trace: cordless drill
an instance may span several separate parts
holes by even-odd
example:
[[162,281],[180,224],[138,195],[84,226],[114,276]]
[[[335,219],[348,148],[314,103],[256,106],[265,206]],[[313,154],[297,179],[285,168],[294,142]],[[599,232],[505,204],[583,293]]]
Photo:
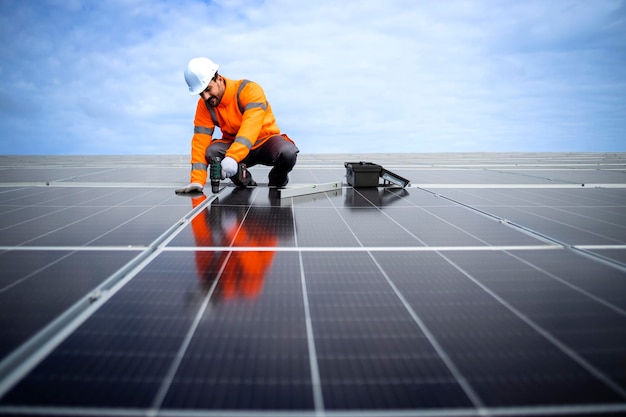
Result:
[[[222,178],[221,157],[211,157],[209,163],[209,175],[211,183],[212,191],[214,194],[219,192],[220,180],[224,178]],[[236,177],[238,181],[245,184],[247,175],[248,175],[245,164],[239,162]]]

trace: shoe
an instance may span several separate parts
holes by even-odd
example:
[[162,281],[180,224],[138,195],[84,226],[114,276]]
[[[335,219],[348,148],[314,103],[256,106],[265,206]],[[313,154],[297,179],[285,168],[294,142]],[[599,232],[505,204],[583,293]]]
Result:
[[238,187],[253,187],[257,186],[257,184],[254,180],[251,174],[247,169],[246,172],[245,179],[244,181],[240,181],[237,177],[237,176],[230,177],[231,181]]
[[256,187],[257,185],[257,183],[252,179],[242,182],[235,178],[231,178],[231,181],[238,187],[244,188],[245,187]]
[[287,176],[282,182],[276,181],[271,180],[268,184],[269,187],[283,188],[288,184],[289,180],[289,179]]

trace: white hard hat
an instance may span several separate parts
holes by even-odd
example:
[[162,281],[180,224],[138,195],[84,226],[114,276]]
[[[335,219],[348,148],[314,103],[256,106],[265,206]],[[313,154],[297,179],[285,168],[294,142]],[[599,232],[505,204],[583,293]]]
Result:
[[204,57],[197,58],[194,58],[190,60],[185,71],[185,80],[189,88],[190,95],[197,95],[201,93],[205,90],[209,83],[216,73],[219,67],[219,66],[209,59]]

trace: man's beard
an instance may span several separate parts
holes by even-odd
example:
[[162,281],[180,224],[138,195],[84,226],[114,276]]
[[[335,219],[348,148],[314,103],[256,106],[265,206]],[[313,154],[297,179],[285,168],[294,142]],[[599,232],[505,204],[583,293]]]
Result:
[[212,107],[216,107],[219,105],[220,101],[217,96],[210,96],[208,100],[207,101]]

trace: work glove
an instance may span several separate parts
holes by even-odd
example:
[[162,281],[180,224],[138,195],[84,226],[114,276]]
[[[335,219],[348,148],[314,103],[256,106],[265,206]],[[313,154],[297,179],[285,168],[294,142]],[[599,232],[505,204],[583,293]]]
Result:
[[229,178],[236,175],[238,170],[238,163],[233,158],[226,156],[221,162],[222,174],[222,178]]
[[203,191],[203,187],[204,186],[199,183],[190,183],[190,184],[182,188],[176,189],[175,192],[177,194],[185,194],[198,193],[202,193]]

